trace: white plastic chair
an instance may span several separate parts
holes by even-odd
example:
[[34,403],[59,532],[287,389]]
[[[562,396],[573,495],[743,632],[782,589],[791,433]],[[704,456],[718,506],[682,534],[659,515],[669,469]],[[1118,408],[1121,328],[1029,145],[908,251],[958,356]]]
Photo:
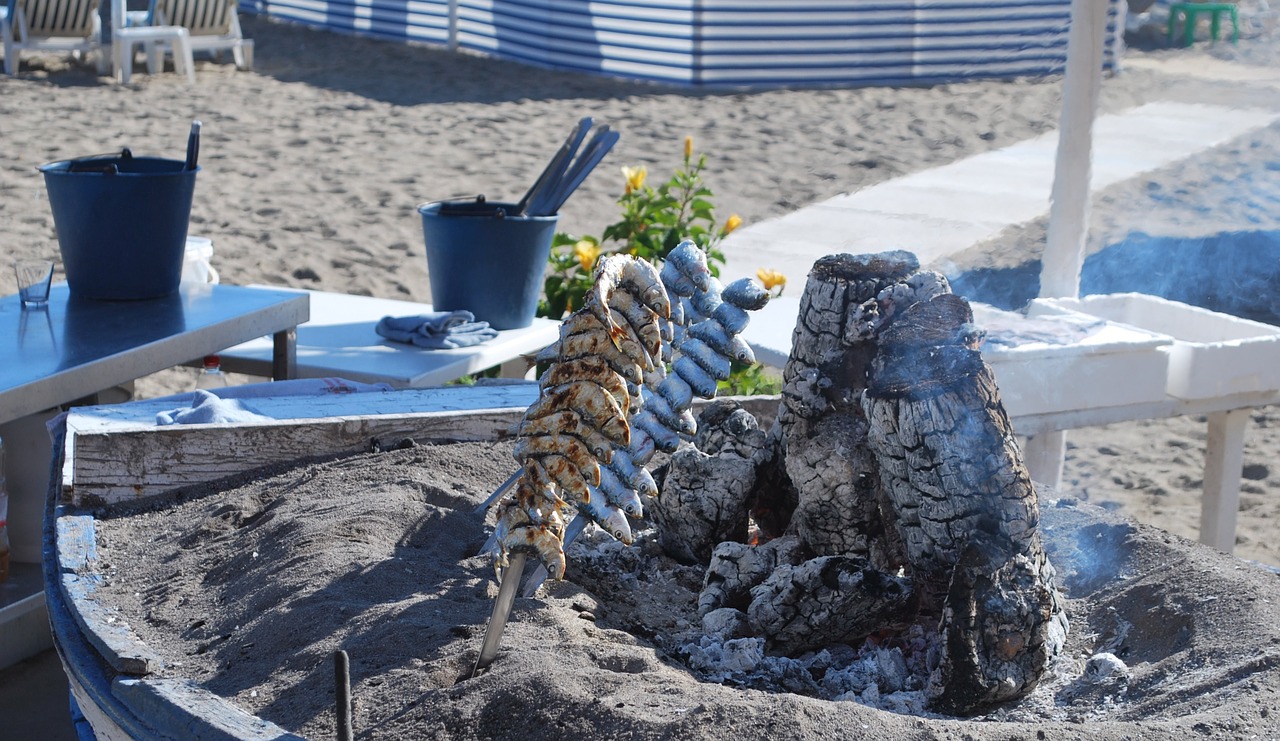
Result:
[[127,11],[127,0],[112,0],[112,54],[114,77],[124,85],[130,81],[136,45],[141,45],[146,49],[148,72],[154,75],[163,69],[163,55],[170,52],[173,56],[175,72],[185,75],[189,83],[195,84],[193,57],[187,29],[179,26],[162,26],[150,25],[152,11]]
[[238,16],[238,0],[154,0],[152,23],[156,25],[171,25],[185,27],[188,31],[190,48],[194,51],[219,51],[230,48],[237,68],[242,70],[251,69],[253,61],[253,40],[244,38]]
[[107,54],[101,39],[101,22],[99,18],[99,0],[9,0],[0,17],[0,35],[3,39],[5,74],[16,75],[20,65],[20,56],[23,51],[45,51],[70,52],[78,59],[90,53],[96,53],[96,67],[99,75],[107,72]]

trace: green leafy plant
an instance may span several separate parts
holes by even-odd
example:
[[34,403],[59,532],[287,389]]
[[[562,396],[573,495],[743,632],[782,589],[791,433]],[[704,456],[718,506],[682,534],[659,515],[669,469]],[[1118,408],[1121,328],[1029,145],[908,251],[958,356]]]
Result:
[[712,199],[713,193],[703,180],[708,158],[705,154],[694,155],[692,137],[685,137],[683,163],[668,180],[655,188],[647,184],[647,167],[622,167],[626,187],[618,202],[621,208],[621,218],[604,229],[601,236],[577,236],[566,233],[555,234],[549,261],[550,265],[538,314],[546,317],[559,318],[581,306],[583,297],[591,285],[592,273],[596,259],[605,254],[628,254],[659,264],[682,240],[691,239],[706,253],[712,274],[718,275],[725,256],[715,246],[743,222],[737,214],[731,215],[721,224],[717,224]]
[[782,390],[782,379],[780,375],[760,364],[744,364],[735,362],[732,366],[730,377],[717,385],[717,396],[742,396],[779,395]]
[[[538,316],[559,319],[583,305],[583,298],[592,285],[592,273],[597,259],[606,254],[628,254],[658,265],[685,239],[693,240],[705,253],[711,273],[718,276],[724,263],[724,254],[716,247],[722,239],[741,225],[742,219],[736,214],[731,215],[721,224],[717,224],[712,192],[703,179],[707,164],[707,155],[694,153],[692,137],[685,137],[682,163],[668,180],[655,187],[646,184],[648,173],[644,166],[622,168],[625,181],[624,194],[617,200],[622,210],[619,220],[605,228],[600,236],[557,233],[554,238]],[[732,376],[719,384],[720,393],[730,395],[756,395],[781,393],[781,379],[760,365],[745,365],[734,363]],[[757,275],[768,290],[780,295],[787,279],[776,271],[761,269]]]

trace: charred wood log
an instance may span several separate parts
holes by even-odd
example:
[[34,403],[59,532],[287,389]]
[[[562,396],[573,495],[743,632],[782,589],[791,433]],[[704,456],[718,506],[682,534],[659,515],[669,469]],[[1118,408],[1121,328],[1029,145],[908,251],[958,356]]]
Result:
[[992,374],[976,348],[982,334],[972,324],[972,311],[961,297],[945,294],[909,306],[879,334],[879,352],[872,365],[863,402],[870,428],[868,437],[905,543],[909,570],[925,609],[941,610],[948,648],[931,691],[940,709],[964,715],[988,704],[1022,696],[1034,688],[1047,661],[1059,650],[1066,626],[1052,568],[1046,559],[1038,534],[1039,504]]
[[954,569],[939,627],[945,640],[939,666],[932,671],[927,691],[933,709],[954,715],[970,715],[1022,696],[1035,687],[1051,659],[1060,651],[1065,639],[1066,624],[1053,569],[1042,552],[1032,554],[1010,553],[1009,540],[992,533],[980,532],[971,540]]
[[757,634],[765,637],[767,650],[793,656],[805,651],[835,643],[858,643],[874,632],[897,624],[905,614],[910,614],[911,589],[908,580],[887,575],[862,558],[846,556],[824,556],[793,566],[784,565],[773,571],[765,581],[751,591],[752,600],[747,613],[750,626]]
[[661,492],[650,513],[657,528],[659,544],[669,556],[685,563],[708,562],[716,545],[725,541],[743,542],[747,540],[751,502],[755,494],[758,470],[771,454],[767,444],[767,434],[759,428],[755,417],[732,402],[723,401],[711,404],[698,419],[697,445],[682,445],[672,456],[666,469]]
[[913,575],[934,606],[939,607],[954,567],[982,521],[990,518],[1020,554],[1040,548],[1034,537],[1039,514],[1035,491],[1020,453],[991,372],[974,345],[971,312],[963,298],[949,294],[913,306],[880,337],[880,348],[864,400],[870,431],[867,439],[880,467],[880,474],[897,515]]
[[745,611],[749,607],[752,589],[762,583],[781,565],[797,565],[803,561],[798,540],[793,536],[785,536],[756,546],[735,542],[723,542],[715,547],[698,600],[698,614],[704,617],[711,612],[723,608],[733,608]]
[[798,495],[789,530],[818,555],[861,555],[890,570],[901,561],[900,547],[882,536],[893,531],[881,519],[884,497],[874,459],[866,445],[867,424],[858,400],[866,384],[866,374],[876,349],[872,334],[880,318],[876,296],[916,272],[919,264],[911,253],[895,252],[869,256],[835,255],[820,259],[813,267],[801,301],[791,356],[783,372],[784,385],[778,419],[783,465]]

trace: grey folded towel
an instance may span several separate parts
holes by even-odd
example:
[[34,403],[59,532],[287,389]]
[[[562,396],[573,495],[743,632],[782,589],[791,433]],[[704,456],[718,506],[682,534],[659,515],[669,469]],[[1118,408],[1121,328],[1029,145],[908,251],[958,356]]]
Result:
[[383,317],[374,329],[380,336],[393,341],[408,343],[428,349],[449,349],[472,346],[497,337],[498,332],[483,321],[476,321],[472,313],[465,310],[457,310],[402,317]]
[[205,390],[196,390],[190,407],[180,408],[157,413],[157,425],[224,423],[236,423],[273,419],[258,413],[238,399],[223,399]]

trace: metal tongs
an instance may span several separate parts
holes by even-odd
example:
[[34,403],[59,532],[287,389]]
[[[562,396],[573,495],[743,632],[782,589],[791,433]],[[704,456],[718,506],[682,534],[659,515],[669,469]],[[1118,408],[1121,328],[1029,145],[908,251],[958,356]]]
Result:
[[570,196],[616,143],[621,136],[606,124],[597,127],[588,142],[586,138],[593,125],[590,116],[580,119],[529,190],[517,204],[515,215],[548,216],[557,213]]

